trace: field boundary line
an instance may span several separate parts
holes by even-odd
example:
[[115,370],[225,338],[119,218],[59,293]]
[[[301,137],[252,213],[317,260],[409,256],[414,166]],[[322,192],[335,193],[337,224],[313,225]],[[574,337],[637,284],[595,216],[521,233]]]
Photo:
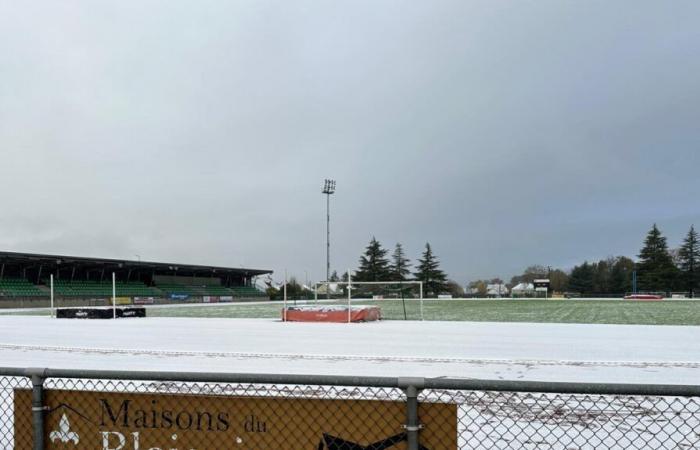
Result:
[[684,368],[695,369],[700,368],[700,362],[670,361],[666,362],[660,361],[647,362],[641,361],[597,361],[575,360],[544,360],[506,359],[431,357],[413,357],[370,355],[314,355],[279,353],[229,352],[194,351],[159,350],[119,349],[37,345],[11,344],[0,344],[0,350],[21,351],[41,351],[92,354],[113,354],[137,356],[204,357],[213,358],[266,359],[337,361],[396,362],[427,363],[468,364],[483,365],[487,364],[506,365],[539,366],[610,367],[648,368],[652,367],[667,368]]

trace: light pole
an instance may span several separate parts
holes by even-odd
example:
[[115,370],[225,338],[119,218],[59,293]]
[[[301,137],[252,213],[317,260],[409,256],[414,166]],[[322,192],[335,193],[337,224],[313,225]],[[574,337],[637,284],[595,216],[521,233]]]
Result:
[[325,179],[323,188],[322,193],[326,195],[327,199],[327,250],[326,273],[326,296],[328,300],[330,298],[329,291],[330,265],[330,214],[329,210],[330,202],[330,195],[334,194],[336,185],[336,181],[331,179]]

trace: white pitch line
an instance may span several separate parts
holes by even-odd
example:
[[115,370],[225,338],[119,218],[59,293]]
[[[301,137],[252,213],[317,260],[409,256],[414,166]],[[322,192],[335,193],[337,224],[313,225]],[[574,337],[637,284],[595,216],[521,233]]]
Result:
[[316,355],[273,353],[219,352],[195,351],[149,350],[75,347],[10,344],[0,344],[0,349],[14,351],[39,351],[92,354],[115,354],[135,356],[195,357],[249,359],[277,359],[300,360],[335,361],[348,361],[389,362],[467,364],[484,365],[488,364],[505,365],[540,366],[610,367],[650,368],[654,367],[663,368],[700,368],[700,362],[676,362],[606,361],[545,360],[487,359],[412,357],[344,355]]

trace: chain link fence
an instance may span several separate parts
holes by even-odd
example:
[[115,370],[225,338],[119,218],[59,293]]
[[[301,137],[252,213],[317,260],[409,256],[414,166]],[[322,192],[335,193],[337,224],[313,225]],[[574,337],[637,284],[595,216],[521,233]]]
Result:
[[421,401],[453,402],[459,405],[458,418],[458,449],[680,449],[700,448],[700,403],[696,397],[669,397],[617,395],[570,394],[490,391],[440,391],[428,390],[421,394]]
[[238,374],[207,374],[9,369],[0,369],[0,449],[202,450],[229,449],[355,450],[540,449],[700,449],[700,388],[696,386],[577,384],[408,378],[295,376]]
[[32,385],[29,378],[21,376],[13,376],[14,374],[8,371],[6,376],[0,369],[0,449],[31,448],[32,442],[32,435],[17,435],[14,428],[15,404],[15,394],[18,390],[31,391]]

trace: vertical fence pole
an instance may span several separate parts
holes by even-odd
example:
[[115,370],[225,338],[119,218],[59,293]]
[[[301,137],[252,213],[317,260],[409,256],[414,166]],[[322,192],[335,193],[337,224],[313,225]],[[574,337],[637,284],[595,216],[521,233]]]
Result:
[[404,390],[406,397],[406,423],[404,427],[406,431],[407,439],[407,450],[419,450],[419,431],[423,428],[419,421],[418,412],[418,396],[420,392],[425,384],[424,378],[399,378],[399,384]]
[[352,315],[351,310],[351,302],[352,276],[350,271],[348,268],[348,283],[347,287],[348,291],[348,323],[351,323],[352,319],[351,320]]
[[283,297],[283,322],[287,322],[287,271],[285,268],[284,276]]
[[53,274],[50,274],[50,299],[51,317],[53,318],[55,317],[54,300],[54,278]]
[[114,272],[112,274],[112,301],[113,317],[115,320],[117,316],[116,311],[116,276]]
[[421,321],[425,320],[424,319],[424,308],[423,289],[423,281],[419,282],[419,286],[420,294],[419,293],[420,301],[420,311]]
[[44,377],[37,372],[41,371],[43,374],[43,369],[27,371],[31,373],[32,389],[32,412],[33,434],[33,450],[44,450],[44,416],[43,393],[43,389]]

